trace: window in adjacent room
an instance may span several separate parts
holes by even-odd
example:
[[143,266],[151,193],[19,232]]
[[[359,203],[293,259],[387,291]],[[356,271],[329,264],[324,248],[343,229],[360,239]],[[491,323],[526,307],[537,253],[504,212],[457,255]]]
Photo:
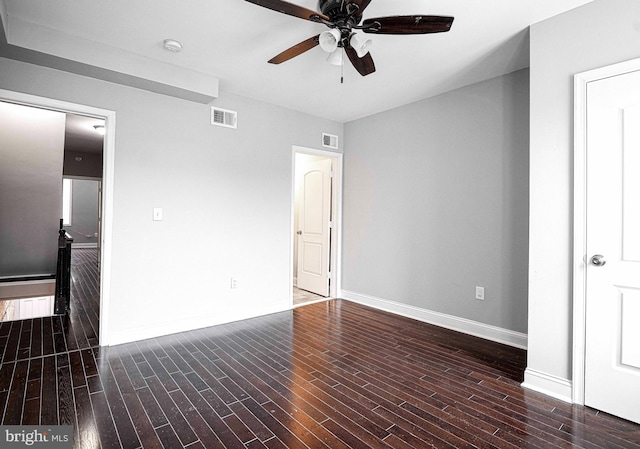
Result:
[[63,181],[63,196],[62,213],[63,225],[67,226],[71,224],[72,202],[72,180],[65,178]]

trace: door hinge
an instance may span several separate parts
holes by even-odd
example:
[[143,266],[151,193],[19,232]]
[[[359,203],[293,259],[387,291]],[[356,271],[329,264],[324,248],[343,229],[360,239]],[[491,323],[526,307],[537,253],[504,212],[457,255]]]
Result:
[[330,279],[332,278],[332,273],[330,272],[327,273],[327,278]]
[[330,220],[328,226],[331,230],[333,227],[333,222],[331,221]]
[[332,178],[334,178],[334,172],[332,171],[329,172],[329,177]]

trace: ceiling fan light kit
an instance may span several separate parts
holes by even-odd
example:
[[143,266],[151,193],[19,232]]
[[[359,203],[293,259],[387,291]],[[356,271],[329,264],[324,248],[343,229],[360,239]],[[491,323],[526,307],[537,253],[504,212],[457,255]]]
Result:
[[277,55],[267,62],[274,64],[279,64],[295,57],[317,46],[330,54],[326,61],[336,65],[342,65],[342,49],[354,67],[363,77],[376,71],[370,51],[372,39],[362,40],[355,31],[360,31],[364,33],[402,35],[438,33],[450,31],[454,18],[447,16],[414,15],[400,16],[389,16],[362,20],[364,11],[372,0],[318,0],[318,12],[281,0],[245,0],[251,3],[285,14],[325,25],[330,29],[295,45]]
[[354,33],[350,38],[349,42],[352,48],[354,48],[359,58],[363,57],[368,53],[370,48],[372,47],[373,43],[372,39],[368,39],[362,40],[358,35]]
[[336,66],[342,66],[343,62],[343,52],[341,48],[338,48],[332,52],[327,56],[326,61],[330,64]]
[[325,52],[332,53],[336,50],[341,39],[341,33],[336,29],[330,29],[332,30],[325,31],[320,34],[319,41],[320,46]]

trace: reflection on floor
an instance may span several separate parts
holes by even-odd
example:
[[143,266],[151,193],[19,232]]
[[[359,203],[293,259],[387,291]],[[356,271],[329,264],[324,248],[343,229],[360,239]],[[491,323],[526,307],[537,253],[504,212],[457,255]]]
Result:
[[294,306],[314,301],[323,300],[329,297],[324,297],[308,291],[300,289],[294,285],[293,290],[293,302]]
[[8,299],[0,300],[0,322],[52,316],[55,298],[52,296],[38,296],[36,297],[24,297],[12,299]]
[[0,322],[7,321],[27,319],[52,315],[55,301],[55,279],[48,276],[28,276],[14,278],[9,280],[5,279],[0,283]]
[[0,321],[9,321],[14,320],[15,312],[15,300],[0,300]]

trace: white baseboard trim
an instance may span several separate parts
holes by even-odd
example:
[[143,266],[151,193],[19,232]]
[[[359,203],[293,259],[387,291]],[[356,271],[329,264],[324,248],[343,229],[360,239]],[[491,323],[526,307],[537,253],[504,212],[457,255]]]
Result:
[[543,394],[550,396],[568,403],[572,403],[572,384],[569,380],[527,368],[524,375],[524,381],[521,385],[524,387]]
[[392,301],[367,295],[349,291],[343,289],[339,297],[358,303],[439,326],[471,335],[523,349],[527,349],[527,334],[521,333],[466,319]]
[[90,248],[97,248],[97,243],[72,243],[72,249],[77,248],[77,249]]
[[250,312],[229,310],[222,314],[218,312],[214,315],[206,315],[188,318],[156,324],[149,326],[143,326],[138,328],[119,331],[109,331],[109,337],[108,346],[116,345],[183,332],[199,329],[203,328],[257,317],[274,313],[290,310],[289,305],[274,305],[259,309],[252,309]]

